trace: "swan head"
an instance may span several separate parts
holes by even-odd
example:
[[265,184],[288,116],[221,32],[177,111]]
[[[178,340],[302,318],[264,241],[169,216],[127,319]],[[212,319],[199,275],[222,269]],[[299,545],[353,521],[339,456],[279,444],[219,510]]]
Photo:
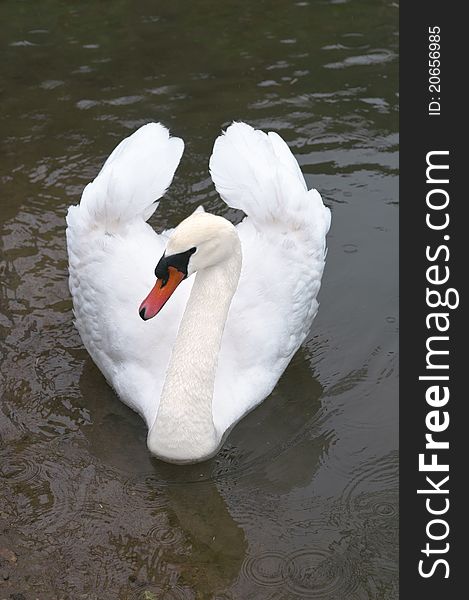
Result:
[[155,273],[157,280],[154,287],[139,307],[139,314],[144,321],[156,316],[182,281],[198,271],[212,267],[227,260],[235,253],[241,253],[241,247],[236,228],[225,218],[200,211],[196,211],[178,225],[171,235],[164,253],[155,268]]

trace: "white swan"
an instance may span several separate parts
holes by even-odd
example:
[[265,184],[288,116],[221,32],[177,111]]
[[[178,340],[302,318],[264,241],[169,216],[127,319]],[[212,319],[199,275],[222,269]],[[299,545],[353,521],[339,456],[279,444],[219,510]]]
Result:
[[[147,222],[172,179],[185,147],[181,139],[171,137],[162,124],[149,123],[121,142],[109,157],[98,176],[85,189],[79,206],[70,206],[67,217],[67,239],[70,279],[76,326],[91,357],[123,401],[143,417],[149,429],[147,444],[151,453],[168,462],[198,462],[216,453],[230,428],[270,393],[309,330],[318,307],[317,298],[324,266],[326,248],[325,239],[330,223],[330,213],[316,190],[308,191],[301,170],[285,142],[275,133],[266,134],[243,123],[234,123],[216,140],[210,163],[211,176],[221,197],[229,206],[243,210],[248,215],[236,228],[226,219],[197,210],[175,229],[157,235]],[[148,320],[159,312],[171,295],[164,309],[156,318]]]

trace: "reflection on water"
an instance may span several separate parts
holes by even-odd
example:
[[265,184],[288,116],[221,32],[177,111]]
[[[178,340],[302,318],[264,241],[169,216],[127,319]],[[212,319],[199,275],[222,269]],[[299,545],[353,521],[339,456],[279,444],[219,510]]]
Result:
[[[0,597],[34,599],[274,599],[319,598],[326,600],[397,599],[397,185],[396,4],[366,0],[282,2],[165,3],[117,1],[112,4],[87,2],[71,4],[48,0],[40,4],[7,0],[0,5],[3,59],[1,111],[0,312],[1,391],[0,418]],[[208,177],[207,162],[215,136],[233,119],[243,119],[258,127],[277,130],[292,146],[310,185],[318,188],[333,212],[328,259],[320,297],[321,307],[310,336],[267,401],[247,417],[232,432],[218,456],[200,465],[177,466],[160,463],[147,455],[143,422],[117,400],[84,350],[74,328],[67,282],[63,216],[117,142],[147,120],[160,120],[186,140],[186,152],[172,187],[151,222],[159,229],[174,225],[199,205],[235,220],[240,217],[221,203]]]

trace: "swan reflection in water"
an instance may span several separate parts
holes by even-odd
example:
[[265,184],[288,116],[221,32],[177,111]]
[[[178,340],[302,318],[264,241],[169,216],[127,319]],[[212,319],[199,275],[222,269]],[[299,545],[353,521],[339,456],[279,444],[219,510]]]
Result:
[[[144,444],[146,429],[139,417],[119,402],[88,357],[80,381],[84,407],[91,416],[91,423],[83,427],[89,454],[96,466],[92,480],[87,483],[91,495],[105,506],[119,507],[119,513],[111,516],[105,526],[95,531],[96,542],[107,549],[100,567],[111,576],[126,567],[132,572],[130,585],[157,591],[172,571],[180,586],[215,594],[225,590],[239,578],[250,555],[250,533],[266,507],[255,503],[256,494],[279,495],[309,484],[321,457],[327,451],[328,441],[314,430],[323,387],[312,376],[304,351],[300,350],[266,403],[254,410],[236,426],[216,457],[198,464],[174,465],[162,462],[149,455]],[[103,492],[112,495],[103,499]]]

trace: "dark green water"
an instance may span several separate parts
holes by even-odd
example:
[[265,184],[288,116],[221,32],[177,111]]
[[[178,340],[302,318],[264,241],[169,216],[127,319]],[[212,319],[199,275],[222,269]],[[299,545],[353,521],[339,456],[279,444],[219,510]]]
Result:
[[[100,2],[6,1],[0,3],[1,36],[0,285],[1,386],[0,423],[0,598],[95,600],[267,599],[388,600],[397,598],[398,487],[397,428],[397,6],[391,1],[299,1]],[[202,465],[183,467],[161,464],[147,456],[144,422],[119,402],[85,352],[72,323],[64,234],[64,215],[118,141],[148,120],[160,120],[186,141],[186,152],[173,184],[152,220],[156,229],[174,225],[202,202],[208,210],[234,218],[219,199],[209,179],[207,163],[215,137],[233,118],[279,132],[292,147],[311,187],[317,187],[333,214],[328,257],[320,298],[321,306],[310,335],[268,400],[236,426],[218,457]]]

